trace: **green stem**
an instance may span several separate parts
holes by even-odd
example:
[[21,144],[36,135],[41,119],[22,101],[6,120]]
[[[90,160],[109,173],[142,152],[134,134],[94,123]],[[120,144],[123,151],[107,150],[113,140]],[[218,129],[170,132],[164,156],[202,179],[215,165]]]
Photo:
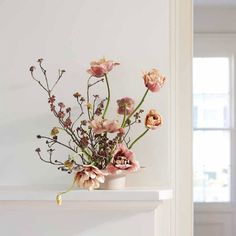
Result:
[[[89,104],[90,102],[90,98],[89,91],[90,87],[89,84],[90,80],[92,77],[91,75],[88,79],[87,84],[87,105]],[[87,107],[87,111],[89,120],[91,120],[90,111],[88,107],[88,106]]]
[[139,104],[137,106],[133,111],[127,118],[125,122],[126,124],[127,120],[129,120],[132,115],[140,108],[144,101],[148,93],[149,89],[147,89]]
[[121,127],[124,128],[126,121],[126,107],[125,105],[124,112],[124,117],[123,118]]
[[136,138],[128,148],[131,149],[135,143],[145,135],[149,130],[150,129],[146,129],[143,133]]
[[108,109],[110,101],[110,89],[108,79],[106,73],[105,75],[105,79],[107,87],[108,94],[106,106],[102,117],[104,119]]
[[87,157],[90,162],[92,158],[92,157],[84,148],[80,150],[87,156]]
[[76,180],[77,179],[74,179],[73,184],[65,191],[58,193],[56,197],[57,204],[60,205],[62,204],[62,200],[61,197],[62,195],[67,193],[71,191],[74,187]]

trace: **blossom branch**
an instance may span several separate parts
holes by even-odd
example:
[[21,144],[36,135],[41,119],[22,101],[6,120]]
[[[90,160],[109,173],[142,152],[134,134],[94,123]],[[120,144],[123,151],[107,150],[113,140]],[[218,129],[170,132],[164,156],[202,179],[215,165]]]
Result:
[[71,127],[72,127],[72,130],[75,124],[84,114],[83,107],[82,108],[83,101],[78,102],[80,101],[79,100],[77,97],[77,101],[80,107],[81,112],[74,122],[73,123]]
[[48,163],[54,165],[63,165],[63,163],[57,160],[56,159],[53,163],[52,158],[52,154],[53,150],[49,150],[49,161],[44,159],[41,154],[41,152],[40,148],[38,148],[34,151],[36,151],[39,157],[43,162]]
[[30,67],[31,76],[33,79],[34,80],[47,92],[49,92],[47,90],[40,81],[35,78],[34,73],[35,67],[33,66]]
[[47,71],[43,68],[42,63],[43,59],[41,58],[37,60],[39,61],[38,62],[42,72],[43,72],[47,87],[47,91],[48,91],[50,97],[51,90],[50,92],[49,84],[46,72]]
[[52,92],[53,90],[61,78],[65,72],[65,70],[59,70],[59,74],[58,78],[54,84],[51,89]]
[[71,150],[76,153],[77,153],[76,150],[75,150],[69,146],[63,143],[49,137],[45,136],[37,135],[37,138],[40,139],[46,139],[52,141],[65,147]]

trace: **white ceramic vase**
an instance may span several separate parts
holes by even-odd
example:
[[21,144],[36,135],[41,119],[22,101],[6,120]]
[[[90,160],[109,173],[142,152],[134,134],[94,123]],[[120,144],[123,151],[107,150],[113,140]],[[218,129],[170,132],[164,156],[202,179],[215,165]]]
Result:
[[105,177],[105,181],[104,183],[100,185],[100,189],[105,190],[117,190],[124,189],[126,186],[126,175],[124,174],[115,174],[113,175],[109,175]]

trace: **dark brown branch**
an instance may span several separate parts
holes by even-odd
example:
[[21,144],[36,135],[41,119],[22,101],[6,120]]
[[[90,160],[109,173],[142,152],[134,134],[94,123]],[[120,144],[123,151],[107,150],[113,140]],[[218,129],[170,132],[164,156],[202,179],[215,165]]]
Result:
[[71,150],[76,153],[77,153],[74,149],[67,145],[63,143],[53,139],[49,137],[43,136],[40,135],[40,138],[50,140],[65,147]]
[[43,86],[41,82],[34,77],[33,71],[31,71],[31,76],[43,89],[47,92],[48,92],[46,88]]
[[50,93],[51,93],[49,85],[47,76],[46,71],[43,67],[42,64],[43,59],[39,59],[38,62],[41,69],[44,75],[45,81],[47,86],[47,90],[49,94],[50,97]]
[[55,83],[54,84],[51,89],[51,93],[61,78],[65,71],[66,70],[59,70],[59,76]]

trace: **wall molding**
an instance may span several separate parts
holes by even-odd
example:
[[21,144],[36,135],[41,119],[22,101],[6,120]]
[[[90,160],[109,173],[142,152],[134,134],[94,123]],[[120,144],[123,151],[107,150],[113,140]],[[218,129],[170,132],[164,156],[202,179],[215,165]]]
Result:
[[170,55],[171,74],[170,97],[170,110],[171,122],[170,127],[171,151],[171,177],[172,187],[174,190],[174,200],[172,201],[171,214],[171,236],[189,236],[193,235],[193,220],[192,181],[192,97],[192,56],[193,28],[192,24],[193,12],[193,5],[191,0],[170,0]]

